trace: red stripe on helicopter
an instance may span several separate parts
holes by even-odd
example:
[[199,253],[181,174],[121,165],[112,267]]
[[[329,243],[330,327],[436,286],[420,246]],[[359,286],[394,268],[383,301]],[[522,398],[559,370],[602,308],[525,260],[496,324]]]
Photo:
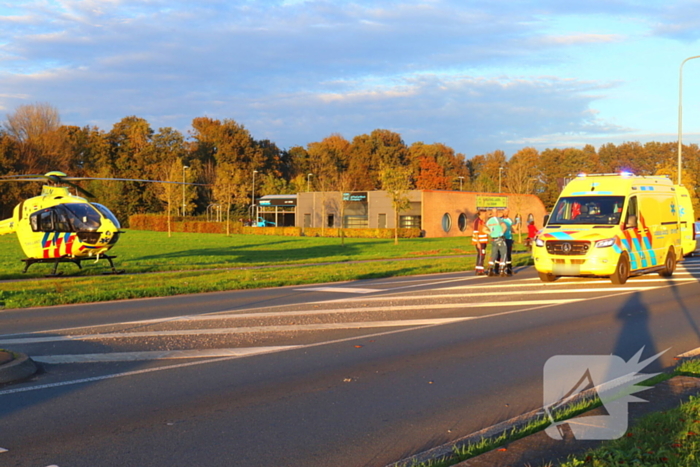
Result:
[[66,255],[71,255],[72,253],[72,248],[76,235],[74,234],[67,234],[66,236],[66,240],[65,244],[66,246],[65,251],[66,249]]
[[61,246],[63,242],[63,238],[57,235],[55,239],[54,246],[55,244],[54,253],[54,257],[56,257],[56,258],[61,256],[60,251]]

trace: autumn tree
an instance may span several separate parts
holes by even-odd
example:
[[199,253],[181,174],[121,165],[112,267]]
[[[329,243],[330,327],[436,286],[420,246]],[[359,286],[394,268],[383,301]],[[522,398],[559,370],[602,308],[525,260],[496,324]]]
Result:
[[[288,172],[289,174],[289,180],[295,180],[300,177],[302,178],[305,184],[307,175],[312,172],[311,171],[309,155],[306,149],[301,146],[294,146],[287,151],[287,157],[289,168]],[[307,187],[297,183],[297,192],[307,191]]]
[[600,164],[599,160],[592,158],[590,154],[580,149],[572,148],[567,148],[563,149],[547,149],[540,154],[539,162],[540,180],[541,191],[538,193],[545,207],[549,208],[553,207],[561,191],[568,181],[580,173],[593,173]]
[[503,174],[503,183],[509,193],[524,194],[533,193],[540,175],[538,167],[539,152],[534,148],[529,147],[520,150],[515,153],[507,163],[506,167]]
[[[20,173],[17,170],[19,156],[19,150],[17,141],[0,130],[0,175],[15,175]],[[32,189],[36,190],[36,187],[27,187],[22,184],[12,183],[0,183],[0,219],[9,218],[12,214],[13,207],[18,204],[24,196],[29,194],[28,190],[25,194],[24,190]]]
[[[168,237],[171,237],[172,228],[171,226],[173,213],[177,214],[178,210],[178,200],[183,186],[173,183],[160,183],[156,184],[158,197],[164,203],[167,219],[167,227]],[[159,167],[159,175],[158,179],[167,182],[180,182],[182,166],[182,159],[177,157],[170,160],[169,163],[162,163]]]
[[215,181],[213,187],[213,195],[216,202],[223,207],[226,214],[226,234],[230,235],[230,218],[233,204],[236,203],[240,205],[244,204],[247,199],[247,182],[248,175],[247,171],[242,170],[238,165],[230,162],[222,162],[217,167]]
[[392,165],[385,163],[381,165],[379,173],[382,185],[382,189],[387,192],[391,199],[395,214],[395,245],[398,245],[398,231],[400,223],[400,213],[410,207],[410,200],[407,194],[410,189],[412,184],[411,177],[412,172],[410,167],[399,165]]
[[[151,143],[153,131],[145,119],[134,116],[124,118],[113,126],[112,130],[105,136],[108,144],[108,158],[101,170],[100,176],[131,179],[155,179],[158,172],[155,152]],[[113,206],[113,210],[118,217],[126,221],[131,214],[158,211],[160,207],[160,203],[154,192],[147,191],[144,183],[125,181],[121,182],[101,183],[94,193],[101,199]]]
[[325,223],[327,206],[326,193],[330,191],[336,191],[340,189],[341,175],[345,172],[350,150],[350,143],[339,134],[333,134],[319,142],[309,144],[307,149],[310,163],[309,170],[313,174],[314,182],[318,188],[322,193],[322,220],[322,233],[325,228]]
[[359,190],[375,190],[381,186],[380,172],[382,164],[392,166],[406,166],[410,164],[408,149],[404,142],[399,134],[385,129],[375,129],[370,135],[358,135],[352,140],[351,155],[347,168],[352,184]]
[[418,141],[409,147],[409,156],[413,170],[413,177],[416,182],[416,189],[440,189],[444,190],[455,189],[460,186],[460,178],[467,181],[468,173],[463,154],[455,154],[453,149],[441,143],[427,144]]
[[[483,156],[475,156],[472,166],[476,171],[473,175],[472,187],[475,191],[484,192],[490,192],[494,193],[499,191],[499,177],[503,176],[501,168],[505,168],[506,164],[506,157],[504,151],[498,150]],[[501,182],[501,189],[503,187]]]
[[266,156],[265,148],[256,142],[245,127],[232,120],[219,121],[206,117],[200,117],[193,120],[192,125],[193,129],[192,134],[194,141],[190,155],[190,159],[195,159],[205,166],[210,162],[215,165],[217,183],[225,179],[226,183],[236,185],[231,188],[232,192],[237,194],[234,198],[241,212],[244,207],[252,205],[252,200],[243,194],[248,193],[252,196],[253,171],[263,174],[267,170],[275,170],[274,166],[266,164],[266,157],[274,158],[274,156]]
[[419,160],[418,173],[416,180],[416,188],[422,190],[445,190],[449,188],[450,184],[448,179],[445,175],[444,170],[436,161],[436,160],[429,156],[420,156]]
[[7,115],[7,120],[4,126],[8,135],[16,141],[19,154],[18,162],[22,165],[18,168],[21,173],[42,174],[52,170],[70,171],[71,165],[70,154],[63,150],[64,136],[58,131],[61,126],[60,117],[57,109],[45,103],[21,105],[12,113]]

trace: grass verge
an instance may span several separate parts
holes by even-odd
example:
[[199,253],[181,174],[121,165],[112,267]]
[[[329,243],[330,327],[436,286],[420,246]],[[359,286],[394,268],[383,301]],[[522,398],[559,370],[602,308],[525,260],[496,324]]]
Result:
[[[576,456],[572,456],[565,462],[560,464],[561,467],[573,467],[586,466],[599,467],[615,465],[663,466],[672,467],[683,467],[700,465],[700,398],[696,396],[678,407],[664,412],[653,413],[641,418],[622,438],[605,442],[601,447]],[[673,375],[700,377],[700,360],[694,359],[682,362],[675,370]]]
[[[561,467],[580,467],[584,466],[601,467],[624,465],[633,466],[656,466],[685,467],[693,465],[700,465],[700,397],[693,397],[678,408],[665,412],[653,413],[641,418],[622,438],[603,443],[599,448],[576,456],[572,456],[565,462],[557,465]],[[506,431],[495,437],[482,439],[478,442],[454,447],[450,455],[424,462],[407,463],[400,467],[449,467],[545,429],[550,425],[550,419],[543,417],[529,422],[526,426]],[[675,376],[685,376],[700,377],[700,360],[695,359],[682,362],[671,372],[660,374],[640,384],[646,386],[652,386]],[[577,403],[554,415],[556,421],[566,420],[601,406],[599,398],[595,398]],[[552,463],[545,467],[553,467]]]
[[[469,238],[429,239],[402,239],[397,247],[392,240],[346,239],[343,247],[338,239],[279,237],[227,236],[212,234],[180,234],[169,239],[165,234],[141,231],[129,231],[124,237],[129,240],[122,249],[113,251],[120,256],[115,261],[116,268],[128,270],[126,275],[98,275],[106,269],[86,264],[80,271],[72,265],[61,265],[60,269],[76,275],[44,279],[42,275],[51,270],[51,265],[34,265],[30,275],[22,275],[16,272],[21,266],[22,253],[13,237],[0,237],[0,279],[29,278],[35,279],[0,283],[0,308],[21,308],[210,292],[415,275],[473,270],[475,261],[469,244]],[[514,255],[515,266],[529,264],[529,254]]]

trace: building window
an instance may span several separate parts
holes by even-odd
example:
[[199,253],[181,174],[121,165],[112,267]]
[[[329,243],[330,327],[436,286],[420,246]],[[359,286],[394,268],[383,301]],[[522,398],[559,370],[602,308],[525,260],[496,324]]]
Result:
[[416,228],[421,229],[421,216],[413,216],[407,215],[409,216],[400,216],[399,225],[400,228]]
[[327,217],[327,227],[331,228],[334,227],[334,214],[329,214]]
[[461,213],[458,218],[458,227],[461,232],[463,232],[467,229],[468,221],[466,214],[462,213]]
[[386,228],[386,215],[385,213],[382,213],[378,214],[378,228],[382,229],[385,228]]
[[345,228],[368,228],[368,216],[345,216],[345,220],[344,225]]
[[442,221],[442,227],[445,232],[449,232],[451,229],[452,225],[452,221],[451,217],[449,213],[445,213],[443,216]]

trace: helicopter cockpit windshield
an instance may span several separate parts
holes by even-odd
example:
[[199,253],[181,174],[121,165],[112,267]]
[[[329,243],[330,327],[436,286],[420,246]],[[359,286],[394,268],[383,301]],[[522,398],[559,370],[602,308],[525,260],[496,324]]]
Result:
[[93,207],[88,204],[76,203],[78,204],[65,204],[55,207],[60,208],[65,208],[68,212],[69,220],[75,232],[88,231],[90,232],[95,231],[101,226],[101,218],[98,212]]
[[108,219],[113,223],[116,228],[120,228],[121,227],[119,222],[115,215],[107,208],[104,206],[98,203],[91,203],[104,217]]
[[38,232],[94,232],[101,226],[101,217],[99,212],[95,208],[88,204],[84,203],[67,203],[37,211],[30,216],[30,223],[33,231]]

